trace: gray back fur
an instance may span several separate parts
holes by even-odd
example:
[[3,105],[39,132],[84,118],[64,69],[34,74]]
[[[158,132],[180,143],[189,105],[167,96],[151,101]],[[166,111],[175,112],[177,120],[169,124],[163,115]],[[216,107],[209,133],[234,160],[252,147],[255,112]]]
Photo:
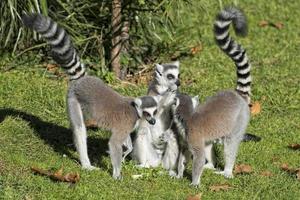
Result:
[[94,122],[95,126],[104,128],[112,131],[112,129],[125,130],[129,131],[132,130],[138,118],[136,110],[132,104],[133,98],[125,97],[119,94],[109,87],[101,80],[95,77],[89,76],[85,76],[75,82],[71,82],[68,93],[68,99],[75,97],[79,101],[84,117],[84,121]]

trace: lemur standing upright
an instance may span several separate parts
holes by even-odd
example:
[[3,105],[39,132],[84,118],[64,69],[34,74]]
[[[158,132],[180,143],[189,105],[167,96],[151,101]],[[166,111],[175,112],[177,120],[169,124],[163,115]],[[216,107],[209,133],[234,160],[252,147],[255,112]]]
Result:
[[[137,132],[137,136],[134,142],[133,146],[133,159],[138,162],[140,167],[156,167],[162,163],[164,168],[169,169],[169,164],[168,163],[175,154],[176,156],[176,145],[169,145],[165,153],[167,141],[161,140],[161,137],[165,131],[169,129],[171,124],[170,106],[165,108],[163,111],[157,114],[157,123],[153,126],[149,126],[147,123],[143,122]],[[179,63],[177,60],[176,62],[164,64],[156,64],[156,67],[154,75],[154,80],[150,84],[148,90],[148,95],[163,95],[168,89],[174,85],[180,86],[179,75],[180,72],[179,67]],[[186,110],[190,110],[190,106],[196,107],[198,104],[198,96],[191,98],[190,96],[177,92],[177,97],[181,99],[181,103],[182,111]]]
[[176,114],[176,105],[172,106],[174,121],[179,133],[180,143],[180,153],[178,161],[178,178],[183,177],[184,166],[189,153],[193,155],[192,178],[192,185],[198,186],[205,162],[205,148],[206,144],[212,142],[213,140],[222,138],[224,145],[224,149],[225,167],[221,174],[228,178],[233,177],[232,172],[237,154],[239,145],[243,138],[250,118],[250,110],[249,110],[251,83],[250,69],[251,67],[246,54],[246,51],[230,37],[228,32],[230,24],[232,23],[236,32],[240,34],[246,34],[247,30],[247,23],[244,15],[238,8],[230,7],[223,10],[217,15],[214,27],[215,38],[219,46],[235,63],[237,70],[237,86],[235,90],[230,90],[219,92],[215,95],[211,97],[203,104],[198,107],[196,112],[182,120],[179,113]]
[[37,14],[29,14],[22,17],[24,25],[32,29],[41,34],[51,46],[53,59],[65,69],[70,77],[70,82],[67,97],[67,105],[69,118],[73,134],[74,141],[80,160],[82,167],[86,169],[96,169],[91,164],[88,156],[87,147],[87,143],[86,122],[93,123],[94,126],[110,130],[112,134],[109,140],[109,150],[113,168],[113,178],[118,179],[122,178],[121,177],[122,145],[126,140],[132,131],[139,127],[139,121],[146,121],[151,125],[155,124],[155,114],[161,105],[172,101],[175,94],[169,93],[163,101],[161,101],[161,96],[146,96],[134,99],[130,97],[126,97],[119,94],[109,87],[98,78],[86,75],[85,67],[80,61],[79,57],[66,31],[50,18]]

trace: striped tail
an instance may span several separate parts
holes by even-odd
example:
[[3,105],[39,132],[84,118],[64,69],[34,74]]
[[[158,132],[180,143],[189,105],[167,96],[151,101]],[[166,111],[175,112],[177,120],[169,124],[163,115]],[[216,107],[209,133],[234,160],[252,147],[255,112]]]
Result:
[[41,35],[50,45],[53,59],[65,69],[67,70],[67,74],[70,76],[70,80],[75,80],[80,78],[84,76],[86,72],[84,65],[80,61],[80,59],[66,31],[50,18],[43,16],[39,14],[24,14],[22,17],[23,24],[28,27],[41,34]]
[[247,21],[245,15],[238,9],[233,7],[229,7],[219,12],[216,18],[214,26],[214,31],[215,39],[218,45],[235,63],[237,70],[237,85],[236,90],[240,95],[244,97],[249,105],[251,100],[250,98],[251,90],[251,77],[250,72],[251,66],[248,59],[245,49],[239,44],[232,39],[229,34],[229,28],[231,23],[233,23],[233,27],[237,35],[243,36],[247,36]]
[[178,140],[179,146],[181,149],[186,147],[188,145],[186,144],[187,138],[187,127],[185,122],[183,118],[178,114],[177,110],[177,106],[175,105],[171,105],[171,114],[173,121],[173,126],[176,130],[178,134]]

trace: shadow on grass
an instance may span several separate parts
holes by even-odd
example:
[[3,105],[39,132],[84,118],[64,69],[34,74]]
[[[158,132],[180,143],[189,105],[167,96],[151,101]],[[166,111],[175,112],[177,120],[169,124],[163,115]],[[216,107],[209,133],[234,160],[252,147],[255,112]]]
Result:
[[[70,129],[48,122],[44,121],[38,117],[28,113],[11,108],[0,108],[0,124],[4,121],[7,116],[17,117],[22,119],[25,121],[29,122],[29,126],[35,130],[34,132],[43,140],[49,145],[57,152],[63,155],[64,154],[68,156],[69,158],[74,159],[78,161],[78,158],[73,157],[72,153],[75,149],[72,138],[72,132]],[[102,163],[102,157],[108,154],[105,152],[108,148],[108,139],[96,137],[89,137],[88,140],[89,156],[92,162],[98,165]]]

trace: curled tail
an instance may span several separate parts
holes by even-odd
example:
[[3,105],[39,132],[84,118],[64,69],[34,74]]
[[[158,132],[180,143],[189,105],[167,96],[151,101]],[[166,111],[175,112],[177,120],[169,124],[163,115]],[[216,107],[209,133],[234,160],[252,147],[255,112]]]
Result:
[[44,16],[40,14],[24,14],[22,17],[23,24],[33,30],[41,34],[41,35],[50,45],[53,59],[65,69],[66,69],[69,76],[71,80],[75,80],[85,75],[85,70],[84,66],[80,61],[80,59],[71,41],[69,36],[63,28],[62,28],[55,22],[50,18]]
[[232,39],[229,34],[229,28],[232,22],[236,34],[242,36],[247,35],[247,21],[245,16],[242,11],[238,9],[233,7],[229,7],[219,12],[216,18],[214,25],[214,31],[215,39],[218,45],[234,62],[236,66],[237,70],[237,85],[236,89],[239,94],[244,97],[250,105],[251,83],[251,77],[250,72],[251,66],[248,60],[245,49],[239,44]]

